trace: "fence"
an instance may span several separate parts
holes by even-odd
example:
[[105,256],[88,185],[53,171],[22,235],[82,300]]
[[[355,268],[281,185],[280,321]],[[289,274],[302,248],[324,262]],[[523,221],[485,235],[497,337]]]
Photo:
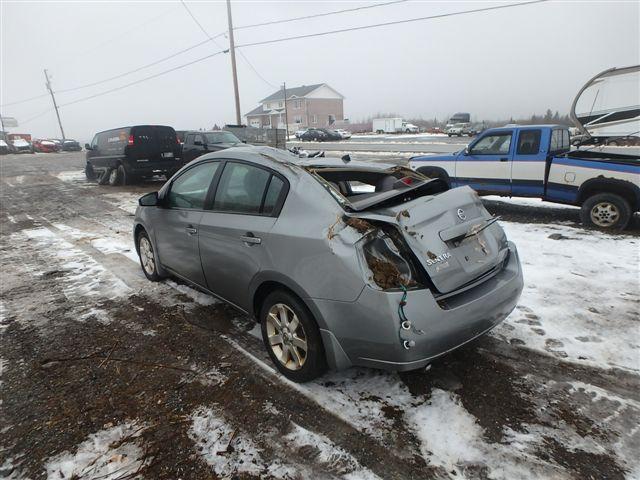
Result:
[[284,149],[286,148],[286,131],[283,129],[271,129],[251,127],[241,127],[226,125],[223,130],[231,132],[241,140],[251,145],[268,146]]

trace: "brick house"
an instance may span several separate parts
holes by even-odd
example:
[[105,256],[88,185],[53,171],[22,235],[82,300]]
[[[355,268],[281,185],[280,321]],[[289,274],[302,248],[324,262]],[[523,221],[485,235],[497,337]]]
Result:
[[[305,127],[325,127],[344,119],[343,106],[344,97],[338,92],[325,83],[291,88],[286,89],[287,96],[286,103],[289,127],[289,132]],[[260,106],[245,115],[247,125],[262,128],[285,128],[284,90],[279,90],[260,101]]]

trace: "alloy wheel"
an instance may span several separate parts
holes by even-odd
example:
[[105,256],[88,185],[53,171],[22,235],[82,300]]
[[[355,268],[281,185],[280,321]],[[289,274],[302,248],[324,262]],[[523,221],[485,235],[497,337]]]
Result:
[[139,244],[139,249],[141,261],[143,267],[147,274],[152,275],[155,273],[155,266],[154,255],[152,247],[149,240],[146,236],[141,236]]
[[266,318],[266,328],[269,346],[279,362],[289,370],[299,370],[304,364],[307,358],[308,347],[306,334],[302,325],[294,311],[284,303],[277,303],[272,306],[269,311]]
[[590,213],[591,220],[596,225],[600,227],[610,227],[616,223],[619,219],[620,215],[619,209],[613,203],[607,202],[600,202],[593,206]]

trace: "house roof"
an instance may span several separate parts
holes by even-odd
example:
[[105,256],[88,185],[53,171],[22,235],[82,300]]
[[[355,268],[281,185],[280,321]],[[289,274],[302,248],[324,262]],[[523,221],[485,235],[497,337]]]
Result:
[[277,114],[280,113],[284,112],[284,108],[276,109],[264,110],[262,104],[251,111],[244,115],[245,116],[269,115]]
[[[287,98],[290,98],[294,96],[299,97],[303,97],[310,93],[324,84],[325,83],[309,85],[304,85],[299,87],[287,88]],[[284,99],[283,90],[278,90],[269,96],[261,100],[260,103],[276,100],[280,100]]]

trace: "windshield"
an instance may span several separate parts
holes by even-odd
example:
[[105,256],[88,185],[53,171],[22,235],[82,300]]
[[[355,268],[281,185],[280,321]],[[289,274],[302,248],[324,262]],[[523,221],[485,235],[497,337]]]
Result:
[[396,166],[384,170],[372,168],[359,168],[355,169],[330,167],[318,167],[311,170],[329,190],[336,200],[347,210],[360,211],[375,205],[401,203],[409,199],[418,197],[427,194],[432,194],[441,189],[421,188],[432,182],[429,178],[408,168]]
[[229,132],[222,131],[218,132],[210,132],[204,134],[206,138],[208,144],[234,143],[241,143],[239,139],[233,134]]

